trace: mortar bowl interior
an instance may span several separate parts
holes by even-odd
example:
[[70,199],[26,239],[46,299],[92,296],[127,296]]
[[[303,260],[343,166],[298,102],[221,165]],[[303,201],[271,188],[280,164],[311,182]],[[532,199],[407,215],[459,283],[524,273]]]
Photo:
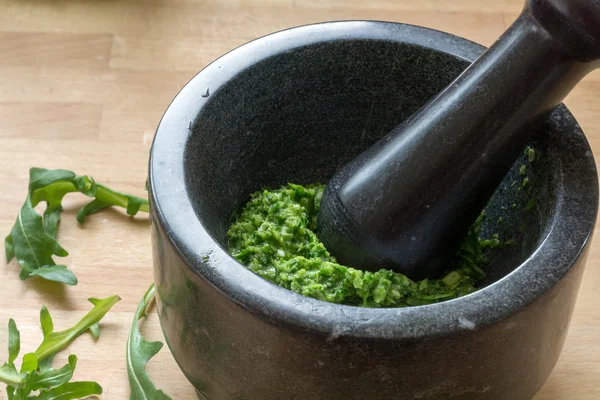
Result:
[[[227,233],[233,213],[248,200],[251,193],[266,188],[277,188],[290,182],[300,184],[327,183],[336,170],[365,150],[418,109],[453,80],[469,65],[469,61],[446,53],[404,43],[364,38],[356,40],[334,40],[303,47],[266,59],[246,69],[211,95],[194,123],[185,152],[186,188],[197,217],[217,243],[227,252]],[[533,145],[539,160],[530,166],[524,154],[515,164],[486,210],[488,217],[484,223],[482,237],[496,233],[505,240],[513,241],[514,245],[492,252],[484,285],[488,285],[507,275],[533,254],[552,227],[562,187],[558,150],[547,134],[541,133]],[[519,174],[522,164],[530,167],[524,176]],[[523,178],[527,176],[529,185],[523,188]]]

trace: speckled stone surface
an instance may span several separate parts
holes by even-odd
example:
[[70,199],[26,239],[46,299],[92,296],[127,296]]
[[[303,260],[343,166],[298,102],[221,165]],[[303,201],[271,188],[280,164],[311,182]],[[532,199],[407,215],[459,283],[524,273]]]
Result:
[[[159,314],[167,342],[184,373],[206,399],[530,399],[550,373],[562,348],[582,275],[589,240],[596,218],[598,198],[597,172],[589,146],[574,118],[563,106],[555,112],[534,145],[541,157],[527,172],[532,191],[518,195],[512,181],[521,181],[518,162],[495,194],[484,231],[515,239],[516,244],[491,255],[485,289],[463,298],[439,304],[401,309],[369,309],[331,304],[304,297],[274,285],[253,274],[228,255],[225,235],[232,213],[255,190],[288,182],[326,182],[336,169],[384,135],[455,78],[484,48],[478,45],[441,32],[399,24],[354,21],[305,26],[265,37],[232,51],[203,70],[180,92],[163,117],[153,144],[150,165],[154,274],[159,296]],[[525,212],[525,203],[534,196],[537,206]]]

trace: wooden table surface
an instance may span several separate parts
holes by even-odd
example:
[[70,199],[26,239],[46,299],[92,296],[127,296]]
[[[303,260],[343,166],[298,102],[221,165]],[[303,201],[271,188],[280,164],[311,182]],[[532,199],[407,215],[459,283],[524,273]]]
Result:
[[[489,46],[517,16],[524,0],[101,0],[0,0],[0,233],[7,234],[25,197],[29,167],[64,168],[91,175],[98,181],[127,192],[143,195],[149,147],[160,116],[181,87],[199,70],[224,52],[259,36],[293,26],[327,20],[358,19],[387,20],[434,27]],[[95,341],[86,333],[55,360],[61,364],[71,352],[80,356],[75,379],[96,380],[105,388],[103,399],[117,400],[129,398],[124,346],[136,304],[152,280],[149,229],[145,215],[132,221],[121,212],[109,210],[94,216],[82,226],[75,222],[76,209],[85,200],[77,194],[67,197],[58,239],[70,253],[65,262],[79,276],[79,286],[69,287],[33,280],[19,281],[16,262],[0,265],[0,363],[7,359],[7,319],[14,317],[21,331],[23,351],[33,351],[42,338],[37,315],[43,303],[51,310],[57,330],[71,325],[91,308],[86,298],[119,294],[123,298],[103,320],[100,339]],[[600,395],[600,300],[599,241],[593,243],[566,345],[553,373],[535,400],[598,399]],[[566,102],[582,126],[598,157],[600,150],[600,73],[590,75],[571,95]],[[165,348],[148,366],[157,386],[176,399],[194,399],[194,392]],[[152,313],[143,330],[150,339],[161,339],[156,313]],[[0,400],[5,398],[4,388],[0,386]]]

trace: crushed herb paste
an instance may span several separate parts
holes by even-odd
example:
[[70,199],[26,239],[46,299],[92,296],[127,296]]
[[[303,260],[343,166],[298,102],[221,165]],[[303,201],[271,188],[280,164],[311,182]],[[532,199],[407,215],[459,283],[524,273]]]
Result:
[[237,215],[228,233],[231,254],[249,269],[269,281],[300,294],[329,302],[368,307],[403,307],[430,304],[463,296],[477,290],[476,284],[486,276],[481,268],[487,261],[483,251],[487,248],[493,248],[501,244],[497,237],[486,240],[479,240],[479,233],[485,214],[481,215],[463,240],[454,260],[441,279],[414,281],[404,275],[385,269],[374,272],[358,270],[339,264],[330,254],[315,234],[319,206],[325,185],[288,185],[276,190],[265,190],[252,194],[250,200]]

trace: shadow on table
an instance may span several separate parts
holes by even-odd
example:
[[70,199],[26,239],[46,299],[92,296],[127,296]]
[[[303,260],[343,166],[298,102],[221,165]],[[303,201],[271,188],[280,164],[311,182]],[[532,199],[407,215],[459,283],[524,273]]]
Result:
[[46,305],[49,309],[56,304],[60,304],[60,308],[63,310],[67,310],[71,311],[77,309],[76,304],[68,293],[67,285],[60,283],[37,278],[30,278],[22,282],[28,288],[26,289],[34,291],[39,294],[42,299],[41,305],[42,304]]

